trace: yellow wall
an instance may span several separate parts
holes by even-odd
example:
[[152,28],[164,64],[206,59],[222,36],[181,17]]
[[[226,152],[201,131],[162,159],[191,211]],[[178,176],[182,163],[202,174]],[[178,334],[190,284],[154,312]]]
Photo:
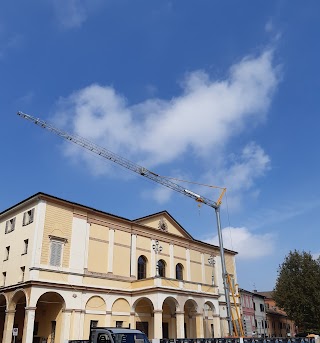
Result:
[[42,249],[41,260],[41,264],[49,264],[50,256],[50,235],[65,239],[67,239],[67,243],[65,244],[63,249],[62,266],[67,268],[69,264],[70,250],[70,244],[72,228],[73,212],[70,208],[66,207],[56,204],[47,202],[44,229]]
[[94,238],[90,238],[89,241],[88,263],[88,270],[94,272],[103,273],[107,273],[108,271],[108,251],[109,246],[108,241],[103,241],[95,240]]
[[130,273],[131,243],[131,235],[130,233],[118,230],[115,230],[114,238],[113,265],[113,274],[116,275],[130,277]]

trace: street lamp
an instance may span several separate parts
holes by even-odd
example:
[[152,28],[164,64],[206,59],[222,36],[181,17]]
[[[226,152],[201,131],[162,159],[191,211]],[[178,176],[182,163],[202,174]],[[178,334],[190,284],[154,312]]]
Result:
[[159,245],[159,241],[157,240],[156,239],[155,244],[152,245],[153,250],[155,251],[156,257],[156,275],[158,278],[159,274],[159,270],[158,257],[158,253],[161,253],[162,250],[162,246]]
[[211,255],[210,256],[208,259],[208,263],[212,266],[212,285],[214,285],[214,272],[215,258],[214,260],[215,256]]

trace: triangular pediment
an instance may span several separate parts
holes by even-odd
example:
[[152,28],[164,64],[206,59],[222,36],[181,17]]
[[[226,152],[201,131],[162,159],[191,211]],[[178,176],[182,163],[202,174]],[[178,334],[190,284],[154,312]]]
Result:
[[134,220],[135,223],[146,226],[151,227],[160,231],[165,232],[186,238],[193,239],[193,237],[174,219],[167,211],[163,211],[163,212],[156,213],[151,215]]

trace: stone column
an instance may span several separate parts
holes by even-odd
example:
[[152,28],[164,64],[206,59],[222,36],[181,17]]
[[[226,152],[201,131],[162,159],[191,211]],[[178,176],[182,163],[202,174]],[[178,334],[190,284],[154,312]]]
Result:
[[74,310],[73,316],[72,317],[73,321],[71,337],[70,339],[75,340],[83,339],[82,338],[83,332],[81,332],[81,310]]
[[157,339],[161,339],[163,338],[162,325],[162,310],[155,310],[154,312],[153,310],[154,318],[154,338]]
[[36,307],[26,307],[25,310],[24,328],[23,330],[22,343],[32,343],[33,339],[34,322],[35,316]]
[[[84,333],[85,329],[84,331],[85,317],[85,310],[80,310],[80,318],[79,327],[80,337],[82,337],[83,337]],[[79,338],[81,339],[83,338]]]
[[213,318],[214,334],[215,337],[222,337],[221,328],[221,323],[219,315],[214,315]]
[[[62,332],[60,338],[60,342],[62,343],[67,342],[70,338],[70,332],[71,314],[72,310],[67,309],[62,312]],[[28,341],[27,343],[29,343]]]
[[5,319],[3,335],[2,343],[11,343],[12,339],[12,333],[14,321],[15,313],[17,311],[13,310],[7,310]]
[[113,273],[113,262],[114,244],[114,238],[115,230],[110,228],[109,231],[109,243],[108,260],[108,271],[109,273]]
[[202,278],[202,284],[205,284],[206,283],[205,274],[205,257],[203,253],[201,253],[201,268],[202,274],[201,272]]
[[191,267],[190,254],[190,250],[188,249],[186,249],[186,262],[187,266],[186,270],[187,272],[186,279],[187,281],[191,281]]
[[178,312],[176,312],[176,320],[177,338],[185,338],[184,327],[184,312],[182,311]]
[[175,268],[174,259],[174,245],[172,244],[169,245],[170,262],[170,278],[174,279],[176,277],[175,272],[176,272]]
[[131,236],[131,269],[130,273],[132,277],[137,277],[137,262],[136,249],[137,235],[133,234]]
[[176,320],[175,315],[171,315],[171,317],[169,321],[169,337],[174,338],[176,338]]
[[129,321],[130,327],[131,329],[135,329],[136,328],[135,317],[135,312],[130,312],[130,316]]
[[203,317],[202,313],[197,313],[196,316],[196,337],[199,338],[204,338],[204,332]]
[[111,327],[112,326],[111,324],[112,316],[112,312],[110,311],[106,311],[106,325],[107,327]]

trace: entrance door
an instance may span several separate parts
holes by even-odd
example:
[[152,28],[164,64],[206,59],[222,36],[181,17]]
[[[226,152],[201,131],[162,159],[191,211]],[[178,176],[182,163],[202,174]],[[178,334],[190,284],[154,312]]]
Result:
[[169,338],[169,326],[167,322],[162,322],[162,337],[165,338]]
[[141,331],[144,332],[147,337],[149,337],[148,330],[148,322],[138,322],[137,320],[136,325],[136,329]]

